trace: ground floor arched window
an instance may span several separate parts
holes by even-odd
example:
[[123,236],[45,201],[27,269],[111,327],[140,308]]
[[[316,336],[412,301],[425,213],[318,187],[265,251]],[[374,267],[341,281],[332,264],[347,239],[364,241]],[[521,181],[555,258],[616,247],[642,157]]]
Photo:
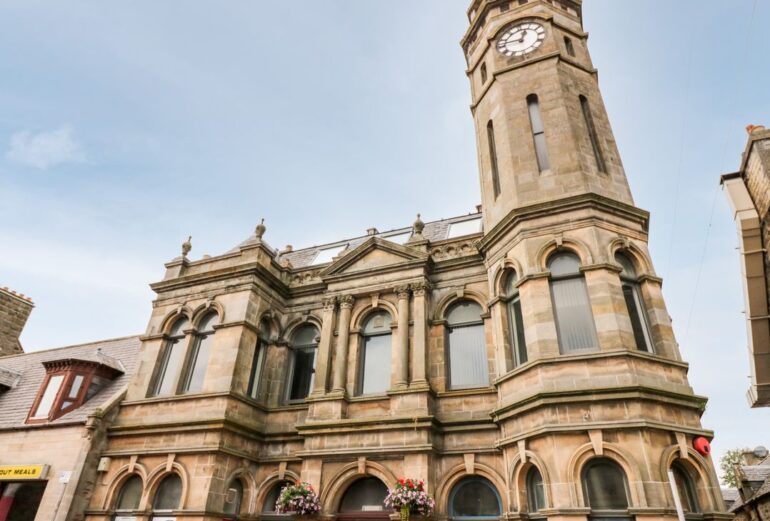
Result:
[[463,479],[454,486],[450,494],[448,507],[450,518],[454,520],[487,520],[498,519],[502,513],[502,506],[500,497],[494,485],[488,480],[479,476],[470,476]]
[[388,493],[388,489],[386,485],[376,477],[366,477],[358,480],[351,484],[343,495],[340,503],[338,519],[343,520],[376,519],[389,519],[390,512],[385,509],[384,505],[384,501]]

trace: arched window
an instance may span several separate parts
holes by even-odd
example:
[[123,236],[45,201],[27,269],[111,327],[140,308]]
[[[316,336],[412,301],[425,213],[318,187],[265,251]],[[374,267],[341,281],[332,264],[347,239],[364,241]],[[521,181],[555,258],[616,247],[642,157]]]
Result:
[[172,511],[178,509],[181,501],[182,487],[182,482],[180,477],[176,474],[171,474],[163,479],[157,489],[153,502],[153,513],[159,513]]
[[116,511],[133,511],[138,510],[143,490],[143,483],[141,477],[138,475],[132,475],[122,485],[116,501],[115,508]]
[[453,389],[489,386],[488,364],[483,322],[481,317],[482,309],[477,303],[470,301],[460,301],[452,306],[447,313],[447,338],[448,374],[449,386]]
[[252,363],[248,387],[248,393],[251,398],[258,399],[262,377],[263,368],[265,360],[270,333],[270,325],[264,318],[260,323],[258,334],[257,342]]
[[288,400],[304,400],[310,393],[314,379],[314,370],[316,351],[318,344],[318,329],[310,324],[299,327],[292,337],[291,348],[292,346],[292,355],[289,376]]
[[185,348],[184,343],[186,333],[190,328],[189,320],[185,317],[181,317],[174,324],[169,333],[161,354],[155,378],[155,383],[150,396],[159,396],[175,394],[177,389],[176,388],[183,361]]
[[598,171],[601,172],[606,172],[606,166],[600,144],[599,138],[592,115],[589,102],[585,96],[581,95],[579,99],[586,127],[593,150]]
[[235,520],[241,512],[241,508],[244,492],[244,488],[242,483],[239,479],[235,479],[231,483],[226,491],[224,507],[224,513],[231,519]]
[[346,491],[341,501],[339,510],[343,513],[350,512],[375,511],[384,510],[383,503],[388,493],[388,488],[378,478],[368,477],[355,481]]
[[564,36],[564,42],[566,50],[569,56],[574,57],[575,57],[575,51],[574,46],[572,40],[568,37]]
[[584,277],[580,270],[580,260],[574,253],[557,253],[550,258],[548,265],[551,275],[551,287],[552,297],[561,354],[567,354],[584,350],[597,348],[598,344],[591,306]]
[[538,96],[534,94],[527,97],[527,102],[531,125],[531,129],[533,137],[539,171],[542,172],[550,169],[550,163],[548,154],[543,121],[541,115]]
[[517,275],[515,271],[511,271],[506,280],[505,293],[504,300],[506,303],[509,327],[510,343],[512,351],[512,357],[514,368],[527,362],[528,358],[525,337],[522,311],[519,293],[517,285],[518,279]]
[[624,518],[624,514],[612,515],[613,511],[617,514],[621,511],[626,511],[629,505],[627,479],[624,471],[618,464],[608,458],[597,458],[588,462],[583,469],[582,478],[585,501],[590,508],[592,517],[599,517]]
[[493,123],[490,119],[487,125],[487,136],[490,159],[491,172],[494,197],[497,198],[501,191],[499,172],[498,165],[498,160],[496,148],[496,141]]
[[481,83],[482,85],[486,84],[487,80],[487,67],[485,63],[483,63],[480,68],[480,73]]
[[187,368],[185,381],[181,391],[184,393],[193,393],[202,391],[206,371],[208,367],[208,363],[210,356],[215,332],[214,328],[219,322],[219,316],[214,312],[206,314],[198,325],[195,335],[195,342],[188,358]]
[[673,474],[678,494],[681,502],[682,508],[685,512],[695,513],[700,511],[697,499],[696,489],[690,473],[681,462],[675,461],[672,465],[671,470]]
[[293,483],[286,481],[281,481],[274,484],[270,489],[266,495],[261,510],[263,514],[276,513],[276,504],[283,488]]
[[476,476],[464,478],[453,488],[449,498],[449,513],[451,519],[496,519],[502,514],[502,506],[499,494],[492,483],[484,478]]
[[652,352],[653,345],[648,324],[646,318],[646,312],[643,301],[641,297],[641,289],[637,281],[637,276],[634,265],[628,257],[621,253],[616,253],[615,260],[622,268],[620,276],[622,289],[633,331],[636,346],[638,350]]
[[528,511],[530,514],[534,514],[546,507],[544,483],[541,473],[537,467],[532,466],[527,473],[526,480],[527,501]]
[[392,343],[391,326],[391,315],[384,311],[377,311],[368,317],[363,327],[359,367],[358,388],[357,394],[361,395],[385,393],[390,386],[391,366],[391,347]]

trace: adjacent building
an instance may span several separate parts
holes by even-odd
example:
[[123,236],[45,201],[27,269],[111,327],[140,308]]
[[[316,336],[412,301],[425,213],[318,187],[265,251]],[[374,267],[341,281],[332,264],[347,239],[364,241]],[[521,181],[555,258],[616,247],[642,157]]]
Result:
[[751,125],[747,129],[749,137],[739,171],[722,177],[722,184],[731,206],[738,233],[747,325],[747,331],[751,376],[751,385],[746,396],[753,407],[770,407],[770,302],[768,298],[770,294],[770,260],[767,250],[770,239],[770,131],[764,127]]
[[0,288],[0,357],[16,354],[23,353],[23,349],[20,342],[19,338],[34,305],[31,299],[23,294],[18,293],[5,287]]
[[307,480],[320,494],[323,519],[388,519],[381,502],[399,477],[423,478],[437,502],[436,519],[549,518],[570,521],[600,518],[650,520],[676,519],[674,487],[686,512],[708,519],[728,519],[711,459],[692,449],[695,437],[713,437],[699,422],[707,401],[691,389],[648,248],[649,213],[635,206],[598,85],[578,0],[474,0],[468,11],[469,28],[462,41],[472,93],[471,110],[477,136],[482,212],[378,232],[310,248],[275,250],[266,241],[264,224],[240,245],[221,255],[191,261],[189,241],[180,257],[168,263],[164,279],[151,285],[157,295],[141,345],[136,371],[108,435],[86,517],[90,520],[206,520],[271,518],[279,489],[288,481]]
[[770,456],[766,447],[759,447],[744,454],[745,464],[736,466],[735,475],[739,485],[735,500],[729,507],[729,511],[735,514],[736,521],[765,521],[770,519]]

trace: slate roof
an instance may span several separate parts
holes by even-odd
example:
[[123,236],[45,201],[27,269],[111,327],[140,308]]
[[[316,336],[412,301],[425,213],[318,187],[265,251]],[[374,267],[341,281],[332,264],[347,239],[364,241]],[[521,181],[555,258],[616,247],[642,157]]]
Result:
[[740,496],[736,499],[734,504],[727,510],[730,512],[735,512],[741,509],[745,505],[765,496],[770,495],[770,465],[768,465],[770,458],[766,458],[763,462],[758,465],[744,465],[739,467],[746,479],[742,483],[751,482],[761,482],[762,484],[753,494],[744,501]]
[[35,428],[39,425],[29,425],[25,423],[29,411],[37,395],[46,371],[43,362],[66,359],[74,359],[95,361],[120,370],[121,374],[80,407],[52,421],[41,425],[53,425],[85,421],[89,415],[115,395],[121,389],[126,386],[133,372],[141,342],[138,336],[133,336],[10,356],[0,358],[0,372],[18,375],[15,383],[8,389],[0,392],[0,429],[19,428]]
[[[346,246],[350,249],[354,249],[373,235],[365,235],[300,249],[296,249],[290,252],[279,252],[276,261],[288,260],[294,268],[303,268],[313,265],[313,261],[321,250]],[[452,224],[481,219],[483,214],[478,212],[470,214],[425,223],[425,227],[422,233],[423,237],[429,241],[434,242],[449,239],[449,229]],[[385,239],[412,232],[412,225],[376,233],[374,236]],[[255,242],[255,236],[253,235],[230,251],[237,251],[240,247],[249,245]]]
[[738,490],[733,488],[722,488],[721,491],[723,498],[725,502],[733,502],[737,501],[740,497]]
[[763,481],[769,477],[770,477],[770,466],[766,465],[741,465],[740,468],[742,472],[746,477],[746,481],[755,482],[759,481]]

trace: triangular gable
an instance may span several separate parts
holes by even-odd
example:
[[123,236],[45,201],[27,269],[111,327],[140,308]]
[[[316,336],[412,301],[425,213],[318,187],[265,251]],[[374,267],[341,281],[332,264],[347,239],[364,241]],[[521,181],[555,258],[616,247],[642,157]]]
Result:
[[372,237],[355,248],[344,253],[320,273],[322,277],[332,275],[376,269],[396,265],[428,262],[429,254],[376,237]]

